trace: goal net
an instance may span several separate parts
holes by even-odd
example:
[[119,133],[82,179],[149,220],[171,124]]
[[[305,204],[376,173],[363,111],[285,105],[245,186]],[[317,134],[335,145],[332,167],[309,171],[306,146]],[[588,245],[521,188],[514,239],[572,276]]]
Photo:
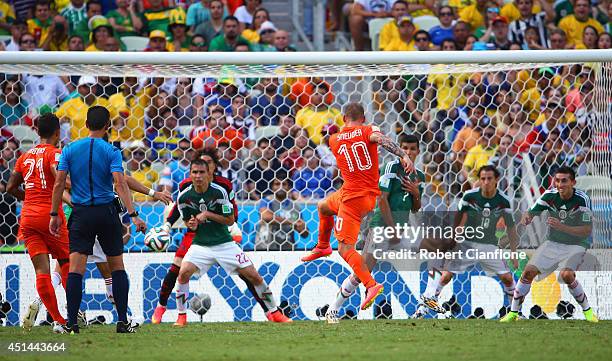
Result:
[[[318,235],[317,202],[341,186],[341,178],[327,140],[343,126],[342,108],[351,101],[364,105],[368,122],[396,141],[404,134],[415,134],[421,142],[415,166],[423,172],[422,212],[453,212],[465,192],[478,186],[477,169],[491,163],[500,171],[499,188],[510,199],[515,221],[552,185],[552,175],[560,166],[569,166],[577,173],[577,187],[590,195],[594,228],[587,247],[595,260],[577,274],[599,318],[612,319],[612,285],[610,253],[612,246],[612,51],[587,51],[380,53],[206,54],[4,53],[0,59],[1,87],[0,234],[0,292],[11,306],[4,323],[16,326],[36,297],[35,274],[18,230],[21,205],[4,190],[17,157],[39,142],[31,122],[40,114],[53,111],[62,121],[62,145],[86,136],[85,113],[92,103],[109,108],[113,120],[108,140],[122,150],[126,172],[147,187],[177,195],[179,184],[187,175],[193,149],[212,148],[219,153],[218,173],[231,180],[239,209],[237,224],[242,233],[241,244],[278,299],[298,319],[317,319],[317,308],[334,301],[340,284],[351,270],[338,255],[306,264],[299,259],[316,244]],[[150,320],[158,300],[161,284],[186,230],[180,221],[172,227],[172,241],[164,252],[154,252],[144,244],[144,237],[126,226],[124,262],[130,279],[129,313]],[[364,290],[351,297],[339,314],[361,318],[385,317],[406,318],[414,314],[431,273],[425,260],[409,265],[400,260],[379,263],[372,273],[386,288],[371,310],[358,311]],[[202,321],[265,320],[265,316],[241,280],[215,265],[204,275],[191,279],[191,293],[210,295],[211,305]],[[454,278],[439,296],[455,318],[466,318],[473,314],[495,319],[505,302],[501,281],[476,264]],[[557,272],[534,284],[522,310],[527,317],[537,304],[549,318],[559,318],[557,307],[563,300],[575,305],[574,318],[583,317],[566,286],[557,282]],[[102,315],[108,323],[117,317],[107,297],[105,281],[94,262],[86,268],[82,308],[90,319]],[[519,225],[520,248],[529,258],[546,239],[546,217],[539,217],[528,227]],[[149,228],[164,224],[169,208],[146,195],[133,193],[137,208]],[[171,295],[164,321],[176,320],[175,300]],[[497,230],[500,247],[509,248],[504,226]],[[381,148],[378,161],[381,167],[395,158]],[[528,261],[522,259],[518,268],[510,267],[517,280]],[[56,290],[60,304],[66,303],[61,286]],[[359,248],[369,227],[365,221]],[[201,318],[190,311],[189,318],[194,321]]]

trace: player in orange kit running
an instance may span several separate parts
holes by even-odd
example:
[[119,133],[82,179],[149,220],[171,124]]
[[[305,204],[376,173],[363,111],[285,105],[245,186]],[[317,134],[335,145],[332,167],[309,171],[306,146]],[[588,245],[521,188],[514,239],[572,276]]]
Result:
[[[368,309],[375,299],[383,290],[383,286],[375,281],[371,275],[361,256],[355,249],[362,218],[375,208],[377,196],[381,193],[378,186],[379,177],[378,152],[377,146],[380,145],[391,153],[398,156],[407,173],[413,172],[413,164],[408,155],[394,142],[388,137],[382,134],[376,126],[365,125],[365,114],[363,106],[358,103],[351,103],[346,106],[344,118],[345,125],[341,131],[331,136],[329,145],[335,157],[344,182],[340,190],[333,193],[318,203],[319,225],[319,236],[317,245],[309,254],[301,259],[305,262],[312,261],[321,257],[329,256],[332,252],[330,241],[332,227],[339,242],[338,249],[341,256],[350,266],[361,282],[366,288],[366,296],[361,306],[362,310]],[[334,214],[336,221],[334,226]]]
[[[61,152],[57,147],[60,137],[60,127],[59,120],[52,112],[39,117],[37,121],[38,133],[41,139],[40,144],[28,151],[19,158],[12,173],[7,186],[7,191],[20,200],[24,200],[20,222],[20,233],[24,239],[25,243],[36,273],[36,289],[45,306],[55,322],[53,331],[63,333],[62,325],[67,323],[59,312],[54,288],[51,281],[49,255],[56,259],[61,267],[61,279],[65,286],[68,273],[69,261],[68,231],[63,220],[59,237],[53,236],[49,230],[49,225],[51,206],[51,198],[56,175],[56,168]],[[29,329],[34,325],[24,323],[24,328]],[[24,184],[25,192],[19,187]]]

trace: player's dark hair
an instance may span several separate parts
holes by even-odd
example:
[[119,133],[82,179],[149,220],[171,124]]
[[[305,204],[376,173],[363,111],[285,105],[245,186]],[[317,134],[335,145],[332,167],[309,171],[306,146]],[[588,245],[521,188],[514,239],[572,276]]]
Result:
[[95,131],[104,129],[110,122],[110,115],[109,110],[102,106],[93,106],[88,109],[87,114],[86,125],[89,130]]
[[398,138],[398,142],[400,145],[404,143],[412,144],[416,144],[418,148],[420,145],[420,141],[418,137],[412,134],[409,134],[401,133]]
[[365,117],[365,112],[364,108],[361,104],[356,102],[352,102],[347,105],[344,112],[346,117],[352,120],[357,120],[361,119]]
[[193,158],[193,160],[199,159],[203,161],[203,157],[207,156],[211,158],[216,168],[220,166],[220,162],[217,150],[216,148],[204,148],[204,149],[197,151]]
[[52,136],[60,129],[60,123],[58,118],[55,114],[51,113],[47,113],[38,117],[35,121],[35,125],[38,131],[38,135],[42,138],[48,138]]
[[554,175],[559,174],[567,174],[569,175],[571,180],[575,180],[576,176],[576,174],[574,170],[570,167],[566,166],[560,166],[554,173]]
[[489,172],[487,171],[492,171],[494,174],[495,178],[499,178],[501,174],[500,173],[498,169],[495,166],[491,165],[487,165],[480,167],[478,171],[478,175],[480,178],[481,173],[484,171]]
[[201,158],[195,158],[191,161],[190,166],[190,170],[192,169],[194,165],[204,166],[208,172],[208,164]]

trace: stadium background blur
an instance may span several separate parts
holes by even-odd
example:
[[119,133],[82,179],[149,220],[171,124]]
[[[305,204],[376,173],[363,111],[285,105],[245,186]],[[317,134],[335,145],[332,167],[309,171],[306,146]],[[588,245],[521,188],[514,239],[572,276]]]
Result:
[[[342,126],[342,106],[358,94],[358,79],[347,77],[295,77],[249,78],[233,76],[230,67],[221,78],[70,76],[3,73],[0,79],[0,253],[17,253],[26,251],[17,238],[19,205],[4,189],[16,158],[35,143],[31,122],[39,114],[55,112],[62,121],[62,145],[86,136],[85,115],[89,105],[107,106],[113,119],[109,140],[123,151],[127,171],[148,187],[177,194],[178,184],[188,173],[188,159],[194,149],[212,147],[219,150],[221,174],[232,180],[239,204],[239,221],[245,250],[309,250],[317,238],[316,201],[342,185],[326,139]],[[523,0],[517,1],[422,1],[363,0],[327,2],[326,19],[321,30],[315,28],[313,1],[206,0],[28,1],[0,1],[0,47],[4,51],[120,51],[168,52],[241,51],[311,51],[317,33],[324,33],[325,50],[462,51],[565,49],[609,49],[612,45],[610,33],[611,2]],[[558,166],[569,165],[581,176],[595,173],[592,152],[597,150],[592,129],[598,111],[609,111],[609,93],[598,110],[595,101],[597,64],[588,63],[563,66],[461,73],[372,77],[372,96],[366,100],[369,120],[394,137],[409,132],[421,137],[421,155],[416,165],[426,173],[424,210],[453,211],[463,192],[477,185],[475,170],[489,162],[503,171],[500,188],[513,197],[517,212],[524,207],[521,184],[527,153],[542,191],[549,186],[551,175]],[[149,228],[162,224],[164,206],[143,195],[133,195]],[[126,245],[127,252],[147,251],[141,235],[132,235]],[[538,245],[523,232],[520,246],[527,248]],[[179,229],[169,250],[176,250],[182,235]],[[271,213],[289,221],[275,224]],[[298,21],[292,19],[296,5],[300,8]],[[608,238],[596,246],[610,247],[612,243]],[[599,174],[612,174],[608,167]]]

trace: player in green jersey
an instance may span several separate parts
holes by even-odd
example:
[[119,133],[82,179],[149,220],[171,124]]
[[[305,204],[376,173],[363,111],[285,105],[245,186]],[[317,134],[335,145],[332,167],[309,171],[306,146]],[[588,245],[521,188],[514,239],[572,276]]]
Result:
[[[503,193],[498,190],[499,171],[492,165],[487,165],[480,168],[478,172],[480,187],[465,192],[459,204],[456,220],[455,233],[456,246],[452,250],[458,256],[446,262],[446,269],[439,281],[433,296],[425,294],[423,298],[425,305],[438,312],[446,312],[443,308],[438,305],[437,298],[442,290],[451,280],[453,275],[465,272],[468,267],[479,263],[487,273],[498,275],[502,283],[505,296],[505,304],[510,304],[515,288],[515,281],[499,249],[496,233],[497,225],[500,219],[504,220],[512,253],[516,252],[519,240],[512,214],[510,201]],[[514,267],[518,268],[518,260],[514,258],[512,260]]]
[[177,201],[179,211],[187,227],[196,233],[191,246],[182,261],[179,272],[176,296],[179,314],[175,326],[183,327],[187,324],[186,303],[189,293],[189,279],[196,271],[204,275],[213,264],[219,264],[229,274],[238,274],[253,284],[259,298],[263,301],[270,313],[273,322],[292,322],[278,309],[271,291],[266,283],[255,268],[249,258],[233,240],[227,228],[235,223],[233,207],[225,188],[212,182],[213,176],[204,160],[197,158],[191,162],[190,173],[192,184],[180,192]]
[[583,264],[586,254],[586,247],[591,236],[593,223],[590,199],[586,193],[575,188],[575,172],[570,167],[560,167],[554,174],[553,183],[555,188],[546,191],[523,216],[522,223],[526,225],[530,224],[535,216],[539,215],[544,211],[548,211],[546,222],[549,228],[546,242],[540,245],[524,270],[514,292],[511,310],[500,322],[509,322],[518,320],[518,315],[524,299],[530,290],[532,281],[536,278],[540,281],[559,268],[558,281],[568,285],[569,291],[578,304],[582,307],[585,319],[590,322],[599,322],[590,305],[582,286],[576,278],[576,272]]

